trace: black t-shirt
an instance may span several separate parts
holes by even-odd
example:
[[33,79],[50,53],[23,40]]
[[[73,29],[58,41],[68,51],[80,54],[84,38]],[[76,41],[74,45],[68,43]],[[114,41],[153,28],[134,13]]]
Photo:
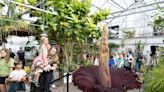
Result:
[[15,57],[15,54],[12,52],[10,52],[10,57],[13,58]]
[[23,50],[19,50],[18,53],[17,53],[20,60],[24,59],[25,53]]

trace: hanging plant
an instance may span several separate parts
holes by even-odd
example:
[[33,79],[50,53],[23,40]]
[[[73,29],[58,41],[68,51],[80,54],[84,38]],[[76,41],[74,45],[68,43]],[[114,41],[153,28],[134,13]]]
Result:
[[155,34],[158,35],[160,35],[158,34],[162,35],[164,31],[164,15],[163,17],[164,13],[164,9],[159,8],[158,12],[154,15],[153,16],[153,22],[152,20],[151,25],[154,29]]
[[9,32],[15,30],[27,30],[31,31],[30,26],[29,28],[29,24],[25,23],[27,22],[21,21],[18,23],[10,23],[9,25],[5,25],[3,26],[4,28],[4,32]]
[[128,39],[136,37],[135,36],[136,31],[133,29],[123,29],[123,31],[122,31],[125,39],[128,38]]

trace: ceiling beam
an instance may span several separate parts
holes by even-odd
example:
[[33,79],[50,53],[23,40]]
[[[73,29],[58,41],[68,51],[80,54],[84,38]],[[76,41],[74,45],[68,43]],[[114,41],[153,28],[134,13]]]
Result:
[[[13,1],[9,1],[14,4],[19,5],[32,9],[37,10],[42,12],[47,13],[58,16],[58,13],[56,12],[52,12],[42,9],[29,5],[24,4],[17,2]],[[73,20],[73,18],[67,16],[63,17],[67,19]]]
[[123,9],[125,9],[125,8],[113,0],[110,1],[113,3],[117,6]]
[[111,15],[120,13],[121,12],[125,12],[131,10],[133,10],[137,8],[137,9],[140,8],[146,7],[154,5],[158,4],[156,5],[164,3],[164,1],[160,1],[158,2],[157,2],[149,4],[141,5],[137,7],[135,7],[129,8],[129,7],[124,9],[124,10],[119,11],[111,13]]
[[[154,10],[158,10],[155,8],[151,9],[149,9],[141,11],[130,13],[125,14],[113,17],[108,18],[108,19],[119,18],[117,17],[122,17],[135,14],[146,12],[153,11]],[[161,9],[164,9],[164,7],[161,7]]]
[[[107,25],[112,21],[119,16],[124,12],[126,11],[122,11],[120,12],[119,13],[119,14],[113,17],[110,21],[106,23]],[[123,10],[130,10],[128,9],[137,3],[133,3],[130,5],[125,9]],[[112,14],[111,13],[111,15],[112,15]]]

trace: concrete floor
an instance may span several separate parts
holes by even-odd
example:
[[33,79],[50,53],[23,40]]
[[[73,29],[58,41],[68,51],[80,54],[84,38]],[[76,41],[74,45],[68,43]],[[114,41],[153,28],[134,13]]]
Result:
[[[64,85],[57,86],[57,88],[53,88],[52,91],[53,92],[67,92],[67,85],[64,84]],[[69,92],[83,92],[80,90],[76,88],[78,87],[76,87],[72,84],[70,84],[69,87]]]
[[[64,83],[64,85],[57,85],[57,88],[52,89],[52,92],[67,92],[67,87]],[[76,88],[78,87],[76,87],[72,84],[70,84],[69,88],[69,92],[83,92],[80,90]],[[138,89],[134,90],[127,91],[130,92],[144,92],[141,90],[136,90]]]

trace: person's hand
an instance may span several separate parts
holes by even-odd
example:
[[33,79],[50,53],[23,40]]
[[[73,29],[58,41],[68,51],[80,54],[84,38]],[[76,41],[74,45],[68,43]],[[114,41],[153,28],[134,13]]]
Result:
[[26,77],[21,77],[23,78],[20,78],[21,83],[22,82],[26,81]]
[[41,68],[44,69],[44,66],[46,66],[42,64],[38,66]]
[[42,69],[45,71],[50,71],[51,69],[50,70],[51,66],[49,65],[46,66]]

